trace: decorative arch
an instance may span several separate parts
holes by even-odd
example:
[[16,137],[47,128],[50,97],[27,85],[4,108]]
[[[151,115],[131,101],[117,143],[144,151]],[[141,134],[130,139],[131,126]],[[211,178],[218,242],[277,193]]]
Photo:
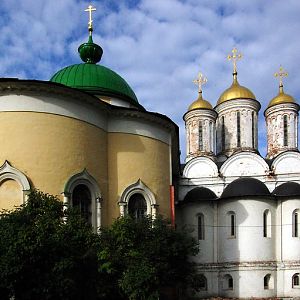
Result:
[[154,218],[156,218],[157,209],[158,205],[156,203],[156,199],[154,195],[150,189],[140,180],[142,179],[138,179],[137,183],[132,184],[125,189],[122,194],[118,203],[120,208],[120,215],[123,216],[128,213],[128,207],[129,201],[132,196],[136,194],[141,194],[144,198],[146,202],[147,206],[147,215],[151,215]]
[[0,168],[0,183],[8,179],[11,179],[15,181],[20,185],[22,189],[23,196],[22,203],[26,202],[29,193],[31,188],[30,185],[29,181],[25,174],[24,174],[19,170],[11,166],[7,160],[6,160],[2,166]]
[[269,167],[263,158],[258,155],[254,153],[248,152],[242,152],[231,156],[225,161],[220,170],[220,173],[225,177],[230,176],[234,176],[238,177],[243,176],[254,176],[265,175],[269,173]]
[[275,175],[281,174],[292,173],[298,173],[300,168],[300,153],[293,151],[285,151],[277,156],[274,160],[271,166],[271,168],[273,171]]
[[216,164],[215,164],[213,160],[207,157],[198,157],[189,161],[185,166],[183,172],[183,176],[187,178],[191,178],[210,177],[217,177],[218,175],[218,168]]
[[83,171],[74,175],[66,182],[63,193],[64,197],[64,205],[72,205],[72,197],[74,189],[79,185],[83,185],[87,187],[91,195],[91,212],[92,216],[91,219],[91,223],[93,227],[99,229],[101,225],[101,212],[102,196],[100,188],[97,182],[94,177],[90,175],[88,171],[85,168]]

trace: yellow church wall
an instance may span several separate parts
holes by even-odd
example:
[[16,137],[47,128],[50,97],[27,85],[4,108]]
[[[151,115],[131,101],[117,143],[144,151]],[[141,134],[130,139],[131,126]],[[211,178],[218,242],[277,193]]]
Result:
[[146,186],[152,191],[157,201],[158,206],[158,213],[170,218],[170,199],[169,201],[170,169],[169,145],[155,139],[134,134],[118,133],[108,133],[108,169],[109,189],[108,193],[110,201],[106,213],[114,218],[120,217],[120,212],[118,204],[117,204],[124,189],[141,179]]
[[[32,186],[40,190],[57,196],[61,199],[65,184],[71,176],[80,172],[85,168],[95,178],[99,185],[104,199],[107,199],[107,133],[103,130],[97,127],[82,121],[75,119],[58,115],[44,113],[26,112],[0,112],[0,143],[1,147],[0,156],[0,164],[8,160],[11,165],[18,169],[26,175],[30,181]],[[0,203],[1,207],[5,206],[1,201]],[[8,191],[10,187],[6,187]]]
[[8,209],[9,210],[14,209],[15,206],[19,206],[22,202],[23,196],[22,189],[18,182],[15,182],[17,181],[10,179],[9,179],[2,181],[0,184],[0,210],[4,209]]

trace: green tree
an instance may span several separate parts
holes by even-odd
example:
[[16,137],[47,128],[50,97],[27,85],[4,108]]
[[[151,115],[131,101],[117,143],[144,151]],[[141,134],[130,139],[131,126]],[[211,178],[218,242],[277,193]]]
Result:
[[[64,216],[63,205],[57,198],[34,190],[25,204],[15,210],[2,212],[0,219],[0,299],[8,299],[13,296],[16,300],[53,299],[97,299],[99,276],[96,252],[99,237],[93,233],[91,227],[74,211],[70,211]],[[63,217],[67,217],[66,222]]]
[[197,253],[197,243],[185,233],[174,230],[166,220],[159,218],[153,221],[149,218],[139,220],[135,220],[130,217],[117,219],[112,226],[103,230],[100,237],[101,248],[98,254],[100,271],[106,273],[111,283],[111,295],[115,295],[110,299],[150,300],[157,299],[163,289],[167,287],[176,287],[183,290],[189,287],[193,287],[197,279],[196,269],[194,263],[188,259]]

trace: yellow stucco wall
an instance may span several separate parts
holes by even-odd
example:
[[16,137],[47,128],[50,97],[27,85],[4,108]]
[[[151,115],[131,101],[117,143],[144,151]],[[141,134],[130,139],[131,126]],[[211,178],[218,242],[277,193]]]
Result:
[[90,124],[75,119],[52,114],[29,112],[0,112],[0,143],[1,147],[0,156],[0,164],[8,160],[11,165],[25,174],[31,182],[32,186],[44,192],[59,196],[61,199],[65,184],[71,176],[80,172],[85,168],[98,182],[104,199],[107,198],[107,133],[100,129]]
[[107,208],[106,213],[114,218],[119,217],[119,208],[117,204],[121,195],[125,188],[141,179],[144,183],[154,194],[159,206],[158,213],[170,218],[170,204],[169,195],[170,173],[169,146],[163,142],[147,137],[123,133],[108,133],[108,148],[109,157],[108,166],[109,190],[109,196],[110,202]]

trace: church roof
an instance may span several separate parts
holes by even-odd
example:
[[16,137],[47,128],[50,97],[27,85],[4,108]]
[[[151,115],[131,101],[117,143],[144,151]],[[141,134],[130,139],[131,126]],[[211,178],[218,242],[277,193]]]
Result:
[[196,187],[187,193],[184,199],[184,202],[195,202],[203,200],[216,200],[217,198],[217,197],[214,192],[207,188],[203,187]]
[[108,96],[122,99],[140,108],[137,97],[129,85],[120,75],[108,68],[97,64],[101,59],[103,52],[101,47],[93,42],[92,35],[93,29],[89,27],[89,33],[90,31],[88,42],[81,44],[78,49],[79,55],[84,63],[76,64],[65,67],[53,75],[50,81],[85,91],[94,95]]
[[287,182],[285,183],[284,183],[275,188],[273,192],[272,191],[272,195],[277,196],[287,197],[288,196],[300,196],[300,186],[298,183],[292,182]]
[[254,196],[270,196],[270,193],[268,189],[265,185],[265,184],[258,180],[254,178],[239,178],[230,183],[224,190],[221,196],[221,198],[241,197]]

